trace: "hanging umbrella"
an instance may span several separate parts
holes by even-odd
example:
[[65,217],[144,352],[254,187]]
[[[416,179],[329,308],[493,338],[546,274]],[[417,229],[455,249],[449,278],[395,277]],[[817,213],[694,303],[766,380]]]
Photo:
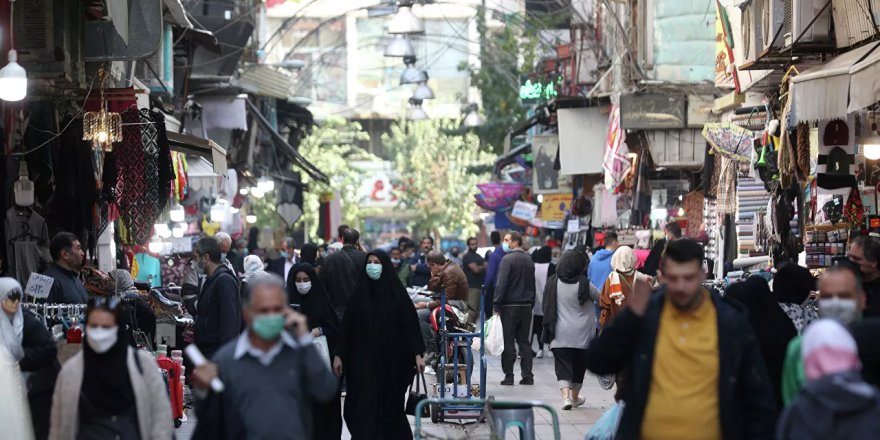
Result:
[[493,211],[510,206],[518,199],[524,186],[523,184],[515,183],[493,182],[478,184],[477,186],[481,193],[475,195],[476,203],[482,208]]
[[753,146],[756,135],[754,132],[732,123],[705,123],[702,134],[715,151],[724,156],[740,162],[750,162],[753,150]]

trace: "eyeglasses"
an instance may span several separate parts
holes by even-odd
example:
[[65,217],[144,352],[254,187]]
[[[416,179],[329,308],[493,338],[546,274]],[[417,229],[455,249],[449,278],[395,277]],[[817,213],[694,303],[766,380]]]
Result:
[[115,296],[110,296],[108,297],[96,297],[90,300],[90,308],[103,308],[105,307],[113,312],[119,305],[119,299]]

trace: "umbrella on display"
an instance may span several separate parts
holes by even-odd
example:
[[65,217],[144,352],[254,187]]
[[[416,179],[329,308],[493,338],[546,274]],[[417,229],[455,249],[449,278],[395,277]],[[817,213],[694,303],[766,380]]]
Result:
[[519,197],[524,186],[523,184],[515,183],[492,182],[479,184],[477,186],[481,193],[475,195],[476,202],[481,208],[492,211],[511,206]]
[[755,132],[732,123],[708,123],[704,125],[702,133],[703,135],[716,152],[731,159],[741,162],[749,162],[751,159],[755,137]]

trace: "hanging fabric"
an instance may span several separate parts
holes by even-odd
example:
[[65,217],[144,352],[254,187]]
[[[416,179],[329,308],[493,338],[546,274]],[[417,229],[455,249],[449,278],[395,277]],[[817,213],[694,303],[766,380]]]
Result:
[[620,185],[629,173],[632,164],[627,156],[628,150],[622,141],[625,135],[620,123],[620,109],[617,105],[613,105],[609,116],[608,129],[604,153],[603,165],[605,180],[605,185],[608,190],[612,192]]
[[159,155],[160,150],[158,133],[160,125],[164,129],[164,124],[152,120],[151,112],[146,109],[138,109],[133,106],[122,113],[123,123],[123,142],[117,150],[117,167],[118,177],[116,191],[116,201],[119,207],[122,221],[127,228],[128,234],[123,244],[146,244],[151,237],[153,225],[161,212],[160,202]]
[[732,214],[736,212],[736,176],[738,165],[736,161],[723,156],[721,160],[720,174],[717,195],[717,212],[721,214]]

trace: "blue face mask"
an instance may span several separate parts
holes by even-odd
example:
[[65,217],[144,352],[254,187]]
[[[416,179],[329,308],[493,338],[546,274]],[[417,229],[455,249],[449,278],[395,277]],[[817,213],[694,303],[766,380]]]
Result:
[[285,321],[285,315],[278,313],[280,314],[266,314],[255,316],[252,325],[252,329],[257,335],[261,339],[265,341],[271,341],[277,338],[284,329]]
[[280,251],[280,255],[284,258],[288,258],[289,253],[287,252],[289,251]]
[[380,278],[382,271],[382,265],[377,263],[370,263],[366,265],[366,272],[368,277],[373,280],[377,280]]
[[508,253],[511,251],[511,250],[508,243],[504,242],[503,244],[502,242],[502,248],[503,252]]

